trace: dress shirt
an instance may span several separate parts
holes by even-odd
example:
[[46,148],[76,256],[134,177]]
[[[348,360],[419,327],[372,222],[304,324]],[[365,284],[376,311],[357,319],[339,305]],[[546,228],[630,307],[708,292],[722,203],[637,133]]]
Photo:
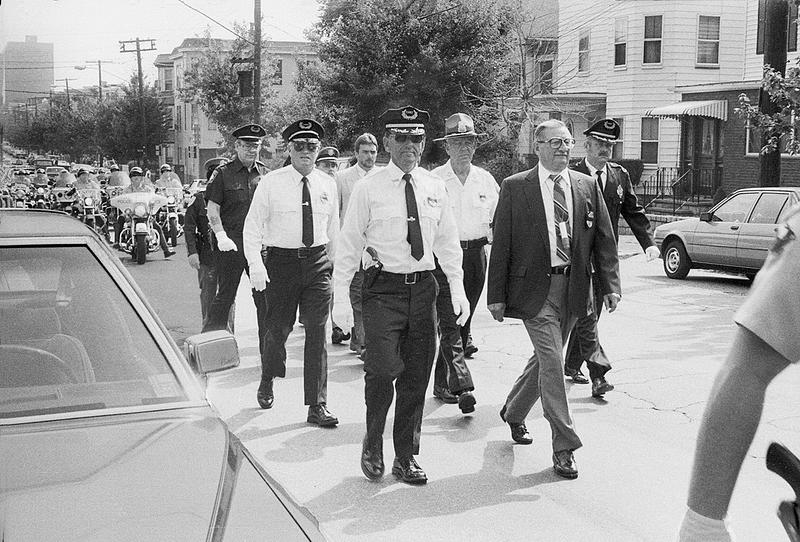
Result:
[[444,180],[454,214],[459,230],[459,240],[465,241],[486,237],[491,240],[491,224],[499,198],[499,187],[492,175],[484,169],[471,165],[466,181],[462,184],[452,167],[451,160],[445,164],[436,168],[431,172]]
[[336,181],[339,194],[339,202],[340,222],[343,223],[346,212],[353,189],[356,183],[362,178],[379,169],[378,167],[373,167],[370,171],[366,171],[357,164],[336,173]]
[[[411,247],[407,240],[407,211],[405,201],[405,183],[402,179],[404,172],[392,162],[388,166],[370,174],[365,180],[355,184],[339,241],[338,255],[334,268],[334,278],[337,283],[349,283],[358,267],[365,247],[373,247],[383,265],[383,271],[402,274],[435,269],[434,253],[446,275],[454,297],[464,296],[462,262],[462,253],[458,238],[458,229],[448,198],[444,182],[421,167],[414,168],[410,173],[417,203],[424,249],[424,256],[418,261],[411,256]],[[370,265],[371,257],[364,256],[365,267]]]
[[[600,169],[602,181],[600,183],[600,187],[601,193],[604,192],[605,187],[608,177],[608,171],[606,165],[604,164],[602,169]],[[597,179],[597,173],[598,169],[591,165],[585,158],[584,160],[590,175],[593,179]]]
[[550,175],[560,175],[563,183],[563,187],[567,206],[571,223],[571,231],[574,232],[574,226],[575,222],[570,178],[567,168],[560,172],[553,172],[546,169],[539,162],[538,167],[538,173],[540,186],[548,227],[551,261],[551,266],[555,267],[563,265],[566,263],[559,258],[556,253],[556,248],[557,244],[554,217],[554,204],[553,199],[554,181],[550,179]]
[[[262,245],[291,249],[304,247],[302,240],[302,175],[293,166],[289,165],[263,175],[257,186],[245,220],[243,236],[245,256],[249,262],[260,262]],[[338,232],[339,218],[338,199],[335,179],[315,168],[306,176],[311,197],[314,227],[314,242],[311,246],[328,245],[329,257],[333,258]]]

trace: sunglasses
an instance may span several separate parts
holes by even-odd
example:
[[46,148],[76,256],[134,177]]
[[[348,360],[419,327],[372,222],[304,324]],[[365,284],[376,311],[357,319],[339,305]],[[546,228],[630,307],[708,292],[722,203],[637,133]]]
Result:
[[262,146],[262,142],[240,141],[239,140],[239,144],[243,147],[247,149],[257,149]]
[[318,142],[300,141],[296,140],[292,142],[294,150],[298,152],[302,152],[303,150],[307,150],[311,152],[315,152],[319,149],[320,145]]
[[394,138],[397,143],[404,143],[409,140],[413,143],[418,144],[422,142],[424,138],[424,135],[418,134],[394,134]]
[[554,137],[546,141],[538,140],[536,142],[543,143],[547,143],[553,149],[559,149],[563,144],[568,150],[574,147],[576,142],[575,139],[569,138],[562,138]]

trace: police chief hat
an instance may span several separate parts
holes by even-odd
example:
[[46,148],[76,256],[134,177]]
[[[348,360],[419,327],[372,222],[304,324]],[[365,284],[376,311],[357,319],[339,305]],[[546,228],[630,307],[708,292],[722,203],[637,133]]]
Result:
[[316,160],[317,163],[324,161],[331,161],[335,162],[339,157],[339,151],[334,147],[325,147],[320,150]]
[[429,121],[430,117],[428,112],[410,105],[401,108],[389,109],[378,117],[383,121],[386,130],[400,134],[421,135],[425,135],[425,124]]
[[295,139],[314,139],[321,140],[324,136],[324,130],[321,124],[312,119],[300,119],[287,126],[282,132],[283,141],[289,142]]
[[458,137],[467,136],[472,136],[474,137],[486,135],[485,133],[476,133],[475,131],[473,118],[468,115],[461,113],[455,113],[447,118],[445,121],[445,136],[434,140],[435,141],[441,141]]
[[259,141],[267,135],[265,129],[261,126],[257,124],[250,124],[239,127],[230,134],[235,138],[247,141]]
[[591,125],[583,134],[597,139],[602,141],[614,143],[619,139],[621,130],[619,124],[611,118],[606,118],[598,121]]

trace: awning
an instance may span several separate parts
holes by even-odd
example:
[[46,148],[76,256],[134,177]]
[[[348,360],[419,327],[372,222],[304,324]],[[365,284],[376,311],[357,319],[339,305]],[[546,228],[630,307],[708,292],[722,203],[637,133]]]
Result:
[[697,116],[714,118],[726,121],[727,117],[728,105],[727,100],[706,100],[704,101],[685,101],[659,107],[652,108],[644,112],[645,116],[657,117],[676,118],[683,116]]

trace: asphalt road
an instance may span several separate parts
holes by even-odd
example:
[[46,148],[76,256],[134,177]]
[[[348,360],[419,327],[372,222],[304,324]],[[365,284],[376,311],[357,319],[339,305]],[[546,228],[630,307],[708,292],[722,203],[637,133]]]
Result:
[[[238,296],[236,332],[242,358],[241,366],[210,378],[208,396],[226,421],[271,474],[318,519],[323,530],[334,541],[416,540],[673,541],[683,510],[696,433],[712,380],[729,346],[734,327],[732,316],[749,289],[744,278],[693,270],[686,281],[666,279],[660,261],[647,263],[631,236],[620,242],[623,300],[616,314],[604,313],[600,321],[600,338],[615,367],[608,377],[617,387],[602,400],[591,399],[589,386],[569,385],[569,394],[577,429],[585,445],[576,454],[580,477],[572,481],[560,479],[552,471],[549,427],[537,404],[527,421],[535,443],[531,446],[514,445],[498,413],[508,391],[532,351],[520,321],[494,322],[482,303],[475,317],[473,335],[480,350],[470,364],[476,384],[477,412],[464,417],[455,405],[444,405],[427,393],[419,462],[428,474],[429,484],[419,488],[397,483],[390,474],[376,484],[365,479],[359,468],[360,443],[364,432],[363,373],[360,363],[345,346],[329,346],[329,407],[341,420],[336,429],[320,429],[305,423],[306,408],[302,403],[302,327],[297,325],[289,340],[287,378],[275,382],[276,404],[269,412],[256,408],[255,395],[260,372],[254,311],[245,278]],[[775,439],[800,452],[800,420],[795,411],[800,374],[790,369],[770,387],[759,433],[744,466],[731,509],[732,522],[740,540],[786,540],[775,513],[779,501],[793,495],[783,482],[763,467],[767,444]],[[158,252],[143,266],[127,265],[177,340],[200,330],[197,278],[187,263],[182,239],[176,256],[166,262]],[[385,460],[392,461],[391,411],[384,442]]]

